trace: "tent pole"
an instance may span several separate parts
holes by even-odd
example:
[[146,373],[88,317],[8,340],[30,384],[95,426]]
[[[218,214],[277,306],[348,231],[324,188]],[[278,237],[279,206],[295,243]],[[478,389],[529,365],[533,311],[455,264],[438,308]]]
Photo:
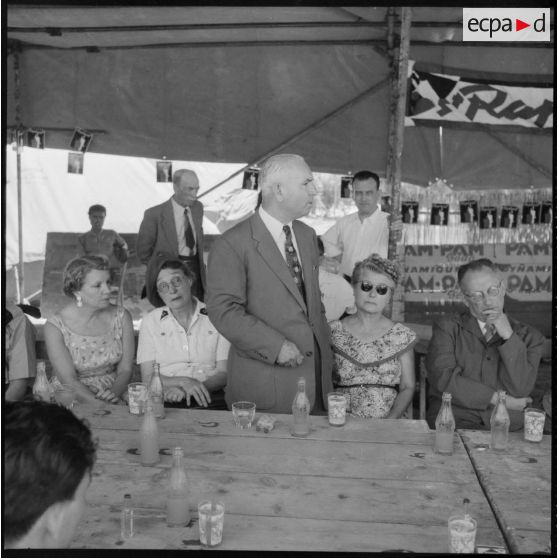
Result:
[[22,207],[22,195],[21,172],[21,148],[18,144],[16,157],[17,167],[17,192],[18,214],[18,232],[19,244],[18,248],[19,254],[18,290],[18,303],[24,303],[24,274],[23,241],[23,230]]
[[22,138],[23,131],[21,121],[21,87],[19,67],[19,50],[17,47],[13,52],[14,86],[15,108],[16,134],[16,139],[17,189],[17,199],[18,229],[19,257],[18,292],[18,302],[23,304],[25,295],[24,282],[23,240],[22,194],[21,163],[21,155],[23,148],[23,143],[20,139],[20,133]]
[[[389,147],[388,168],[386,173],[391,193],[391,213],[388,250],[388,259],[398,262],[400,266],[404,263],[403,253],[398,253],[398,245],[401,239],[402,223],[400,208],[401,169],[404,134],[404,124],[407,90],[407,77],[409,53],[411,18],[411,7],[401,7],[401,16],[400,40],[397,58],[394,62],[392,75],[393,79],[392,93],[395,95],[392,99],[391,107],[394,115],[390,123],[392,127],[389,138]],[[400,285],[395,291],[392,303],[391,313],[392,319],[399,321],[404,320],[404,302],[403,289]]]
[[327,121],[341,113],[362,100],[366,97],[376,93],[388,84],[389,78],[386,78],[352,99],[297,133],[265,153],[259,156],[254,160],[239,170],[230,175],[225,179],[207,190],[198,196],[200,198],[226,183],[249,168],[263,161],[272,155],[316,129],[324,125]]

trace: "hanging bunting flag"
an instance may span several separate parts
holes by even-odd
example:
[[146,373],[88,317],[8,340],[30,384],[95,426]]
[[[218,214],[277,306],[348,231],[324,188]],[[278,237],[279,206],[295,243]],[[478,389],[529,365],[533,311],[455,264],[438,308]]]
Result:
[[408,74],[410,87],[405,125],[412,126],[423,121],[448,121],[472,124],[511,125],[550,130],[553,126],[553,84],[534,83],[520,86],[513,83],[490,83],[485,79],[468,78],[463,76],[417,71],[414,67],[414,61],[410,61]]
[[480,229],[494,229],[497,225],[497,207],[493,206],[484,206],[480,208]]
[[515,206],[508,206],[506,205],[502,207],[500,222],[500,227],[508,229],[516,228],[517,226],[519,212],[519,208]]
[[70,152],[68,155],[68,167],[67,172],[71,174],[83,174],[84,164],[84,154],[80,153]]
[[522,224],[533,225],[540,223],[541,205],[540,203],[533,202],[531,203],[524,203],[522,211]]
[[409,224],[417,223],[418,220],[419,206],[418,202],[412,201],[406,201],[401,203],[401,209],[402,219],[404,223]]
[[24,130],[17,130],[16,135],[17,148],[20,150],[25,146],[26,140],[26,131]]
[[70,149],[73,151],[77,151],[82,153],[86,152],[92,140],[93,135],[79,128],[76,128],[72,137],[70,144]]
[[387,195],[382,195],[381,198],[381,211],[388,213],[391,213],[391,196]]
[[352,182],[353,178],[352,174],[341,177],[340,190],[340,194],[341,198],[352,198]]
[[250,190],[258,190],[259,185],[258,181],[259,173],[259,168],[255,167],[251,167],[244,172],[243,183],[242,188]]
[[44,149],[45,145],[45,134],[44,130],[36,129],[29,129],[26,136],[27,140],[27,146],[33,148]]
[[166,160],[156,161],[156,183],[167,183],[172,182],[172,162]]
[[541,223],[551,225],[553,222],[553,205],[551,201],[546,201],[542,203],[541,212]]
[[433,203],[431,210],[431,225],[437,225],[446,226],[448,225],[449,209],[449,204],[437,203]]
[[461,223],[474,223],[478,222],[478,202],[475,200],[466,200],[460,202],[460,219]]

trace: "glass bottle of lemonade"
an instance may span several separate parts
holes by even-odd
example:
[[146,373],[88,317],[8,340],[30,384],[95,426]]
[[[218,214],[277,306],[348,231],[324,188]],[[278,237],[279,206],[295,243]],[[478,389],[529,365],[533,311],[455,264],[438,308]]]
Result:
[[442,395],[442,405],[437,416],[435,423],[436,428],[435,441],[435,451],[440,454],[447,455],[451,455],[453,452],[453,439],[455,427],[455,421],[451,406],[451,393],[444,392]]
[[183,461],[184,459],[184,451],[182,447],[175,447],[173,450],[173,462],[170,477],[167,495],[167,525],[171,527],[174,526],[186,526],[190,521],[189,498],[189,485],[187,476]]

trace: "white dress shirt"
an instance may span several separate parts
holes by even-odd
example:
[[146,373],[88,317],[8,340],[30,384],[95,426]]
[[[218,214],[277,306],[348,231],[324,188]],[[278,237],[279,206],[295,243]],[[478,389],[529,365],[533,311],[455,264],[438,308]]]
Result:
[[328,322],[339,319],[344,312],[348,308],[354,311],[354,294],[352,286],[340,275],[329,272],[320,266],[319,269],[319,284],[322,300],[326,314],[326,318]]
[[388,220],[389,214],[377,209],[373,214],[361,221],[357,212],[346,216],[340,219],[327,231],[321,237],[324,244],[325,252],[328,257],[335,257],[342,253],[340,270],[343,274],[351,276],[355,264],[374,253],[378,253],[381,257],[386,258],[388,250],[389,234]]
[[296,239],[296,236],[292,226],[292,221],[288,223],[282,223],[268,213],[260,206],[258,210],[260,216],[266,227],[269,231],[280,252],[285,260],[286,262],[285,244],[286,240],[286,236],[283,230],[284,225],[288,225],[291,230],[291,238],[297,254],[298,259],[302,263]]
[[185,235],[185,209],[187,209],[188,218],[193,235],[197,246],[197,240],[190,208],[181,206],[175,200],[172,196],[171,201],[177,234],[178,250],[179,255],[184,256],[192,256],[196,254],[196,249],[191,250],[186,246]]

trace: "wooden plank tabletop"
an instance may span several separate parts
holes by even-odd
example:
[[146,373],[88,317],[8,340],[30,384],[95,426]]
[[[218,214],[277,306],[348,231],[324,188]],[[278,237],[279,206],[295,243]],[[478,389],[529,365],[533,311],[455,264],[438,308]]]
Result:
[[[464,447],[456,435],[456,452],[450,457],[435,454],[432,449],[433,434],[424,421],[392,420],[362,420],[351,417],[343,428],[329,427],[326,417],[312,417],[312,431],[308,439],[293,438],[290,434],[291,416],[278,414],[274,430],[267,434],[251,430],[235,429],[230,412],[168,409],[166,418],[159,421],[161,462],[153,467],[142,467],[138,453],[141,418],[130,414],[125,406],[108,406],[101,409],[79,404],[73,411],[88,420],[98,441],[98,456],[87,498],[89,505],[73,544],[73,548],[142,548],[199,549],[196,504],[203,499],[220,499],[226,505],[222,550],[288,550],[384,552],[390,550],[407,550],[417,552],[447,552],[447,517],[461,511],[464,497],[471,499],[470,512],[479,522],[477,544],[503,546],[504,542],[493,513],[482,491]],[[193,520],[187,528],[166,527],[165,503],[172,447],[183,446],[191,488],[191,507]],[[132,493],[134,500],[137,536],[125,541],[120,540],[120,507],[124,493]]]
[[490,433],[485,431],[460,430],[459,433],[468,451],[478,476],[502,529],[511,553],[531,554],[536,553],[550,553],[551,513],[551,455],[552,449],[551,436],[545,435],[540,443],[525,442],[522,432],[509,433],[508,449],[497,453],[489,449]]

